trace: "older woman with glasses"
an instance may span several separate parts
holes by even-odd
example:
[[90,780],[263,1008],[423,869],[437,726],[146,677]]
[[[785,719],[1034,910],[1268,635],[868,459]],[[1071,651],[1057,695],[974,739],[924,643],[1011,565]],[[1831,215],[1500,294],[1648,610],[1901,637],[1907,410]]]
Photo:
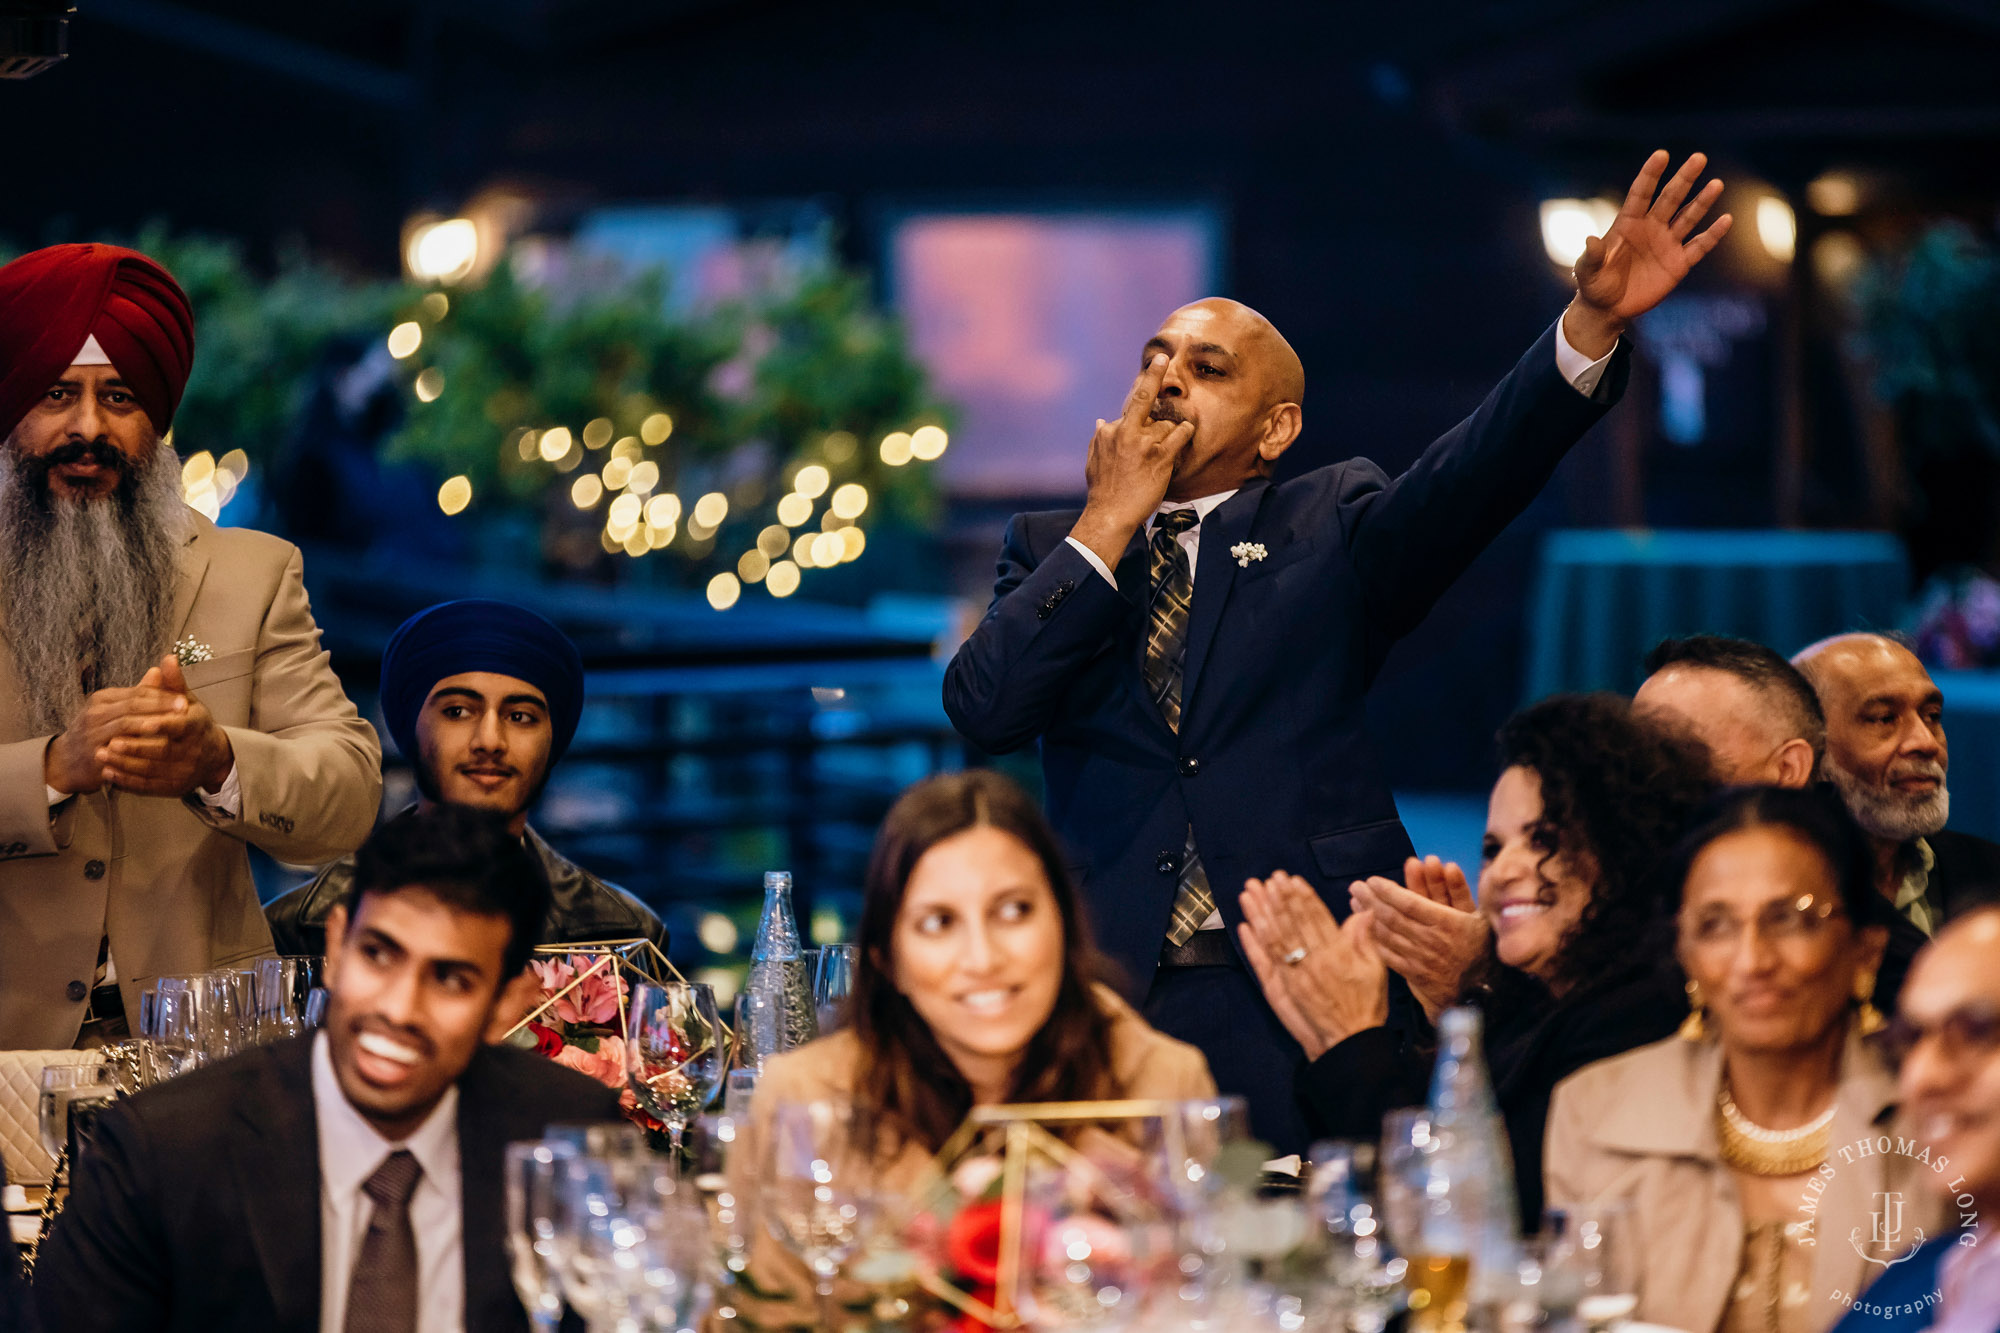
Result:
[[1850,1298],[1910,1245],[1935,1232],[1942,1212],[1917,1182],[1933,1165],[1893,1129],[1896,1084],[1866,1036],[1881,1022],[1868,1002],[1885,942],[1889,905],[1874,889],[1869,841],[1834,797],[1825,792],[1751,788],[1728,793],[1683,845],[1675,861],[1682,887],[1676,946],[1693,1011],[1680,1036],[1589,1066],[1556,1087],[1545,1149],[1547,1197],[1553,1206],[1630,1200],[1645,1266],[1638,1318],[1701,1333],[1819,1333],[1837,1321]]

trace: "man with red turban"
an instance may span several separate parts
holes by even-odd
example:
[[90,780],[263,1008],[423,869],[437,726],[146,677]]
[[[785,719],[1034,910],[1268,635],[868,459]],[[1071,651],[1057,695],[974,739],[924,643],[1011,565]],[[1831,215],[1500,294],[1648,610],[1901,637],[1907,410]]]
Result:
[[182,503],[179,460],[165,440],[193,364],[194,328],[188,300],[169,272],[144,255],[112,246],[79,244],[44,248],[0,268],[0,802],[0,1048],[57,1048],[119,1036],[136,1023],[138,992],[152,978],[238,964],[273,951],[250,872],[246,842],[290,863],[323,861],[353,851],[368,834],[380,802],[379,741],[332,674],[307,602],[299,550],[267,534],[217,527]]

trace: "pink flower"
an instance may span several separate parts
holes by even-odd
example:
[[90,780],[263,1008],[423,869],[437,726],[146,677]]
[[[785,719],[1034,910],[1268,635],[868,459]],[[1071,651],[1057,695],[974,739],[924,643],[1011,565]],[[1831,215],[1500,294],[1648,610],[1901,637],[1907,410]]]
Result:
[[594,1053],[574,1044],[565,1047],[554,1055],[555,1062],[585,1074],[612,1088],[621,1089],[626,1086],[625,1045],[623,1039],[612,1034],[596,1038],[598,1049]]
[[[625,981],[617,973],[615,963],[607,963],[555,1002],[552,1013],[558,1020],[569,1024],[584,1023],[601,1026],[614,1023],[625,1002]],[[566,959],[538,960],[531,962],[545,997],[557,996],[581,975],[589,971],[596,960],[587,955],[573,954]]]
[[575,970],[566,962],[560,959],[532,959],[529,964],[536,976],[545,999],[558,993],[575,978]]

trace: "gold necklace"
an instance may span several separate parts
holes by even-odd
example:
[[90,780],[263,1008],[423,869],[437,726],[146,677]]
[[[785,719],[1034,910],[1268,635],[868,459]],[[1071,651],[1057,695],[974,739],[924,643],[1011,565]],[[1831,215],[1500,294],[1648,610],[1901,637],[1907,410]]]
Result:
[[1830,1142],[1830,1129],[1837,1105],[1832,1103],[1812,1121],[1789,1130],[1772,1130],[1749,1121],[1734,1103],[1725,1082],[1718,1086],[1717,1125],[1721,1157],[1728,1165],[1759,1177],[1788,1177],[1815,1169],[1825,1161]]

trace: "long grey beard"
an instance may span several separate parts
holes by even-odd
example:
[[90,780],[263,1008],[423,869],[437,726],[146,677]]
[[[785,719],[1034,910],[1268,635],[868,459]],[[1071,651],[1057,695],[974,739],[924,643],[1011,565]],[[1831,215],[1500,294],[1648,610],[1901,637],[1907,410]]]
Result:
[[189,515],[180,491],[180,463],[171,447],[161,442],[152,460],[137,473],[135,486],[86,502],[38,492],[21,476],[10,449],[0,449],[0,588],[7,605],[5,629],[22,686],[19,704],[34,734],[60,733],[70,725],[93,690],[134,685],[170,648],[177,553],[189,530]]

